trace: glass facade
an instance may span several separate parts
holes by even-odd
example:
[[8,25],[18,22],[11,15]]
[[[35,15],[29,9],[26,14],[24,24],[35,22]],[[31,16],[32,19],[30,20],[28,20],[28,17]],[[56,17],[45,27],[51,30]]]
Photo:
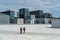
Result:
[[45,22],[44,23],[44,18],[36,18],[35,23],[36,24],[44,24]]
[[10,11],[10,23],[12,24],[16,24],[17,19],[15,17],[15,12],[14,11]]
[[41,10],[34,10],[36,11],[32,11],[31,10],[30,15],[35,15],[35,18],[42,18],[43,16],[43,11]]
[[30,16],[29,9],[23,8],[19,10],[19,18],[23,18],[24,20],[25,25],[26,24],[31,22],[29,22]]
[[14,11],[10,11],[10,19],[14,19],[15,17],[15,12]]
[[53,16],[49,13],[44,13],[44,18],[51,18]]

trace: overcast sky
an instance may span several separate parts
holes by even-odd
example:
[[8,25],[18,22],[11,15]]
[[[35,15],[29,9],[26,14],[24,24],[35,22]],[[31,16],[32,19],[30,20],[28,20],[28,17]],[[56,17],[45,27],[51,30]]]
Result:
[[29,10],[38,10],[39,9],[44,11],[45,12],[53,14],[53,16],[58,17],[60,17],[60,0],[0,0],[0,11],[9,10],[9,9],[16,10],[16,11],[21,8],[29,8]]

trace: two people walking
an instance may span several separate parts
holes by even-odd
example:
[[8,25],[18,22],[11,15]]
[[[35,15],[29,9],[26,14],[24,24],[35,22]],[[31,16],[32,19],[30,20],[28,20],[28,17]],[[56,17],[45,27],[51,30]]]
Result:
[[26,31],[25,27],[22,28],[21,26],[20,28],[20,33],[23,33],[21,32],[25,33],[25,29]]

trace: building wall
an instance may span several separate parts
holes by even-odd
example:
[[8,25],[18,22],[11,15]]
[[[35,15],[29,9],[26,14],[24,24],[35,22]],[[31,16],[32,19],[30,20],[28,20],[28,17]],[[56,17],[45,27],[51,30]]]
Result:
[[44,24],[44,18],[34,18],[32,19],[31,20],[31,24]]
[[34,19],[35,17],[35,15],[30,15],[31,19]]
[[55,28],[60,28],[60,19],[52,19],[52,27]]
[[31,24],[35,24],[35,20],[37,19],[34,18],[32,19],[31,20]]
[[36,18],[35,23],[36,24],[44,24],[44,18]]
[[26,19],[24,23],[27,24],[31,24],[31,19],[27,19],[27,21]]
[[35,24],[35,19],[36,21],[35,17],[36,16],[32,14],[31,16],[30,14],[31,20],[31,24]]
[[52,22],[51,23],[51,18],[44,18],[45,20],[45,24],[51,24]]
[[9,24],[10,22],[9,17],[10,19],[9,15],[1,14],[0,15],[0,24]]

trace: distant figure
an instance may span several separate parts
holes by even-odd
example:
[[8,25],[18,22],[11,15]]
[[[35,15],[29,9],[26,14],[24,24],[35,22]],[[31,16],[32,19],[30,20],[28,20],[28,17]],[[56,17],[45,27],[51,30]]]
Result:
[[20,33],[22,33],[22,26],[20,29]]
[[25,29],[26,30],[24,26],[23,31],[23,33],[25,33]]

